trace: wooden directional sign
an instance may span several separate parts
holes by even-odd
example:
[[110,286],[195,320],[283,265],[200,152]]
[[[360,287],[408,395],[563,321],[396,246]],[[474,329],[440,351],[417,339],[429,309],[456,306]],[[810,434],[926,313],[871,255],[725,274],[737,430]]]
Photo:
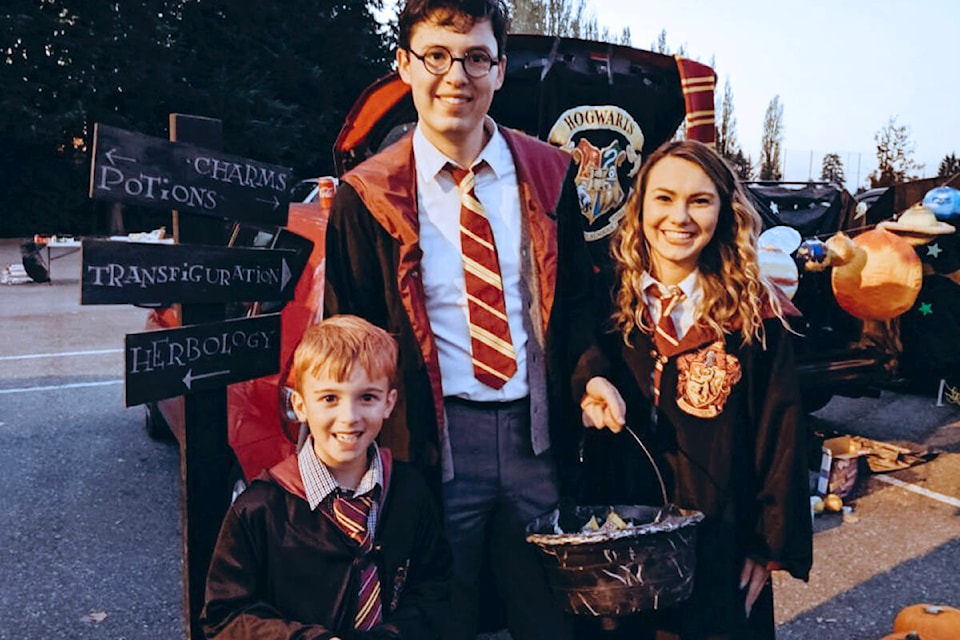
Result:
[[84,239],[82,245],[81,304],[210,303],[240,301],[286,301],[292,299],[302,263],[295,251],[251,248],[236,248],[201,245],[172,245]]
[[230,155],[189,144],[169,141],[96,123],[95,127],[89,197],[168,210],[172,209],[260,223],[282,226],[286,221],[288,199],[287,194],[292,175],[291,169]]
[[279,372],[281,314],[275,313],[249,318],[194,325],[175,329],[129,334],[125,336],[125,372],[124,381],[126,406],[222,387],[228,384],[273,374]]

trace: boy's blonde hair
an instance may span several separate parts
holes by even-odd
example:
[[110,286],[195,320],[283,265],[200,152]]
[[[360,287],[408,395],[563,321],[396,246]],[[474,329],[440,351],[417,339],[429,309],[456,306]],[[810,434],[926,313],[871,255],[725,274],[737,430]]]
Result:
[[371,380],[386,377],[391,388],[395,387],[395,379],[397,372],[398,348],[396,340],[386,331],[359,317],[351,315],[341,315],[328,318],[306,330],[294,354],[291,376],[295,391],[301,392],[303,379],[307,373],[317,377],[325,374],[339,382],[347,380],[353,372],[354,366],[359,365]]

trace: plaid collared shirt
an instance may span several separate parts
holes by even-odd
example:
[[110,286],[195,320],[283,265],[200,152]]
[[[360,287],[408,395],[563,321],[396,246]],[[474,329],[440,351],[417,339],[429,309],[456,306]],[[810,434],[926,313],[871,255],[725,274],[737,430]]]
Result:
[[[383,491],[383,471],[378,446],[373,442],[367,452],[368,466],[355,491],[339,487],[329,470],[318,458],[314,450],[313,436],[308,436],[298,454],[298,464],[310,508],[314,510],[338,491],[345,497],[362,496],[372,492],[378,487]],[[377,519],[379,508],[378,500],[374,499],[368,519],[368,530],[373,534],[376,530]]]

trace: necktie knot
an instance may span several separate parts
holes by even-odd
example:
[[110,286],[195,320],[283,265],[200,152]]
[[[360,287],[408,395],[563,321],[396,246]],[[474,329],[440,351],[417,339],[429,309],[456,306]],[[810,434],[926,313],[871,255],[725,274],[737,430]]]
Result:
[[444,171],[449,174],[457,185],[460,186],[468,175],[472,173],[472,170],[464,169],[449,162],[444,165]]
[[369,494],[357,497],[348,497],[338,494],[333,501],[333,511],[338,524],[348,536],[362,546],[366,546],[369,541],[368,528],[368,520],[373,502],[373,497]]
[[675,308],[678,303],[682,301],[685,295],[682,289],[676,285],[672,285],[666,288],[666,293],[661,289],[661,285],[655,283],[648,286],[647,291],[650,296],[660,301],[660,323],[663,323],[665,317],[669,316]]

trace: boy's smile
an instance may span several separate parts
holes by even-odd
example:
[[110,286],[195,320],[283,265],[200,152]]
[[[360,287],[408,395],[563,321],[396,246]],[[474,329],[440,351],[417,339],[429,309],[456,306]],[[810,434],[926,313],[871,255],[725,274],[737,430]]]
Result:
[[292,394],[292,405],[299,420],[308,424],[317,457],[330,471],[341,487],[354,489],[367,468],[367,451],[380,432],[383,422],[390,414],[396,402],[397,390],[391,388],[387,377],[371,380],[362,366],[354,365],[348,380],[338,381],[322,370],[318,375],[304,373],[300,389]]

